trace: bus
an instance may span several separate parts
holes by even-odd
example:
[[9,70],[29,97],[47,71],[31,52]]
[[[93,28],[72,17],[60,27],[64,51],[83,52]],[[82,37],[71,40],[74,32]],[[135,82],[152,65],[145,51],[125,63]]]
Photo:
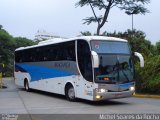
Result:
[[144,61],[143,57],[140,53],[136,52],[132,52],[130,48],[127,40],[122,39],[113,37],[95,36],[81,36],[76,38],[64,39],[58,38],[40,42],[38,45],[29,46],[25,47],[21,47],[15,50],[15,63],[14,68],[15,84],[19,86],[24,87],[26,91],[30,91],[32,89],[54,93],[58,94],[65,95],[68,100],[74,101],[78,98],[93,101],[99,101],[103,100],[130,97],[132,96],[135,90],[135,73],[133,59],[136,55],[138,57],[140,62],[140,66],[143,67],[144,65]]

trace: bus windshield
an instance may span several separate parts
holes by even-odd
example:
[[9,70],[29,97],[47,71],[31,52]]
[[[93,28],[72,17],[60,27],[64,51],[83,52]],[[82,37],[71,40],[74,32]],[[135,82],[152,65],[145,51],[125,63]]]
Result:
[[133,62],[132,62],[130,49],[127,42],[115,41],[91,41],[91,47],[93,51],[97,52],[99,59],[100,62],[99,67],[94,69],[95,71],[95,82],[105,83],[112,84],[123,83],[132,82],[134,78],[134,71]]

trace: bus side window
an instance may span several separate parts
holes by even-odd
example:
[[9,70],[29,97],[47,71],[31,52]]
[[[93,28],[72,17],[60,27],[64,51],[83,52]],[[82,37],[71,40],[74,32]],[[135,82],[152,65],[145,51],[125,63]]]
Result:
[[75,41],[72,41],[66,44],[68,44],[66,47],[66,59],[71,61],[75,61]]
[[86,80],[92,82],[93,82],[93,78],[92,65],[91,56],[91,52],[89,46],[89,45],[86,41],[82,40],[78,40],[77,43],[77,49],[78,63],[81,73]]

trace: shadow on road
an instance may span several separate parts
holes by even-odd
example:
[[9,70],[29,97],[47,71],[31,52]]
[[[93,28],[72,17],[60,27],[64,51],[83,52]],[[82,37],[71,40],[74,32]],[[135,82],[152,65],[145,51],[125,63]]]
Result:
[[[35,93],[41,95],[48,96],[49,97],[53,97],[61,99],[65,99],[64,100],[66,99],[64,95],[61,95],[53,93],[42,91],[33,89],[32,88],[30,92]],[[25,91],[26,92],[24,88],[17,88],[21,91]]]
[[87,104],[95,106],[106,106],[104,105],[109,106],[117,105],[115,106],[119,105],[123,105],[128,104],[130,103],[121,102],[117,100],[115,101],[116,100],[112,100],[98,101],[92,101],[82,100],[80,99],[79,101],[84,103]]

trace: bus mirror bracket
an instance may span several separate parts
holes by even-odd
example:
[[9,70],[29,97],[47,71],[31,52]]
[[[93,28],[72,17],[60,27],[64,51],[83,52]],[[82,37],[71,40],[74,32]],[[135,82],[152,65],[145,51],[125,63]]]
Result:
[[140,67],[144,67],[144,59],[142,55],[143,54],[137,53],[139,52],[134,52],[134,55],[138,57],[140,61]]
[[99,59],[98,54],[94,51],[90,52],[92,53],[93,62],[93,66],[94,68],[98,68],[99,66]]

